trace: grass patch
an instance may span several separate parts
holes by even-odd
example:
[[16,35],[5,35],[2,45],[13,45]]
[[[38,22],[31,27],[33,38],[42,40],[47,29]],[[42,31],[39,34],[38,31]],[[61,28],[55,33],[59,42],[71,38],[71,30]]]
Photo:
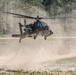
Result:
[[21,72],[23,71],[13,72],[4,72],[0,73],[0,75],[76,75],[76,70],[72,71],[73,70],[63,71],[59,70],[56,70],[52,71],[29,71]]
[[69,58],[59,59],[55,62],[58,64],[62,64],[71,63],[76,63],[76,57],[71,57]]

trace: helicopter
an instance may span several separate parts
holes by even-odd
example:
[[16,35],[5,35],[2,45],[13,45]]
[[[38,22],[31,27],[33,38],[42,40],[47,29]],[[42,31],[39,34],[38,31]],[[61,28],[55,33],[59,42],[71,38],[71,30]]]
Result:
[[[50,18],[45,18],[37,16],[37,17],[28,16],[14,13],[8,12],[4,12],[8,14],[14,15],[14,17],[19,18],[24,18],[24,25],[22,25],[19,21],[19,24],[20,34],[12,34],[12,37],[20,37],[19,42],[21,42],[21,40],[27,37],[33,37],[34,41],[36,39],[38,35],[39,35],[43,36],[46,41],[47,37],[53,34],[53,33],[52,29],[51,31],[48,25],[46,25],[48,24],[40,20],[45,19],[52,19]],[[35,19],[36,21],[32,24],[33,23],[29,24],[26,24],[26,18],[29,19]],[[24,29],[23,30],[23,28],[24,28]]]

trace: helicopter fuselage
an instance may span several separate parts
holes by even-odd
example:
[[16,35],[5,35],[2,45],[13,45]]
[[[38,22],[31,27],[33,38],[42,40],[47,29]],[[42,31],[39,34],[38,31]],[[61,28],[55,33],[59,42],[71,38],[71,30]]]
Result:
[[24,31],[25,31],[24,34],[26,38],[26,36],[29,37],[34,37],[35,40],[38,35],[44,36],[45,40],[47,39],[45,38],[52,34],[54,33],[50,30],[50,29],[48,25],[44,22],[40,21],[37,21],[32,24],[26,25]]
[[[21,42],[22,39],[28,37],[33,37],[35,40],[38,35],[39,35],[43,36],[46,41],[47,37],[53,34],[52,29],[51,31],[49,27],[45,22],[39,21],[37,21],[32,24],[24,25],[23,26],[20,22],[19,25],[20,31],[20,35],[14,34],[11,36],[15,37],[20,36],[20,38],[19,42]],[[24,27],[24,29],[21,28]]]
[[[53,34],[52,30],[50,30],[49,26],[44,22],[40,21],[43,19],[50,19],[52,18],[40,17],[39,16],[35,17],[29,16],[15,13],[8,12],[4,12],[8,14],[14,15],[15,18],[24,18],[24,25],[23,25],[20,23],[19,22],[20,34],[13,34],[12,37],[20,37],[19,43],[20,42],[22,41],[20,40],[26,37],[33,37],[35,40],[38,35],[44,36],[45,41],[48,36]],[[26,22],[26,18],[30,19],[34,19],[37,21],[32,24],[27,25]],[[23,28],[24,28],[24,29],[23,30]]]

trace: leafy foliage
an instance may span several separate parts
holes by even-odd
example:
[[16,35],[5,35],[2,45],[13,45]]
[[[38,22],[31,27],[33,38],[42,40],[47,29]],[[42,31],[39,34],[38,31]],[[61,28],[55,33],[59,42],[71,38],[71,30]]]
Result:
[[18,0],[23,3],[22,4],[26,5],[27,3],[33,6],[45,7],[44,8],[45,10],[49,12],[49,14],[52,14],[50,15],[54,14],[55,15],[64,13],[68,13],[72,11],[72,8],[75,8],[76,2],[76,0]]
[[45,6],[45,10],[49,10],[49,13],[52,14],[58,14],[67,13],[71,12],[74,7],[75,9],[76,1],[76,0],[43,0],[43,5]]

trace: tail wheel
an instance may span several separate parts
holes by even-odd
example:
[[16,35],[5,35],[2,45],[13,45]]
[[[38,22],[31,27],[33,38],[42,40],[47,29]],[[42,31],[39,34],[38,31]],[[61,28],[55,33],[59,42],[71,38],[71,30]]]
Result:
[[34,36],[34,41],[37,37],[38,33]]
[[44,36],[44,39],[47,40],[47,38],[48,37]]
[[19,40],[19,43],[21,43],[21,37]]

